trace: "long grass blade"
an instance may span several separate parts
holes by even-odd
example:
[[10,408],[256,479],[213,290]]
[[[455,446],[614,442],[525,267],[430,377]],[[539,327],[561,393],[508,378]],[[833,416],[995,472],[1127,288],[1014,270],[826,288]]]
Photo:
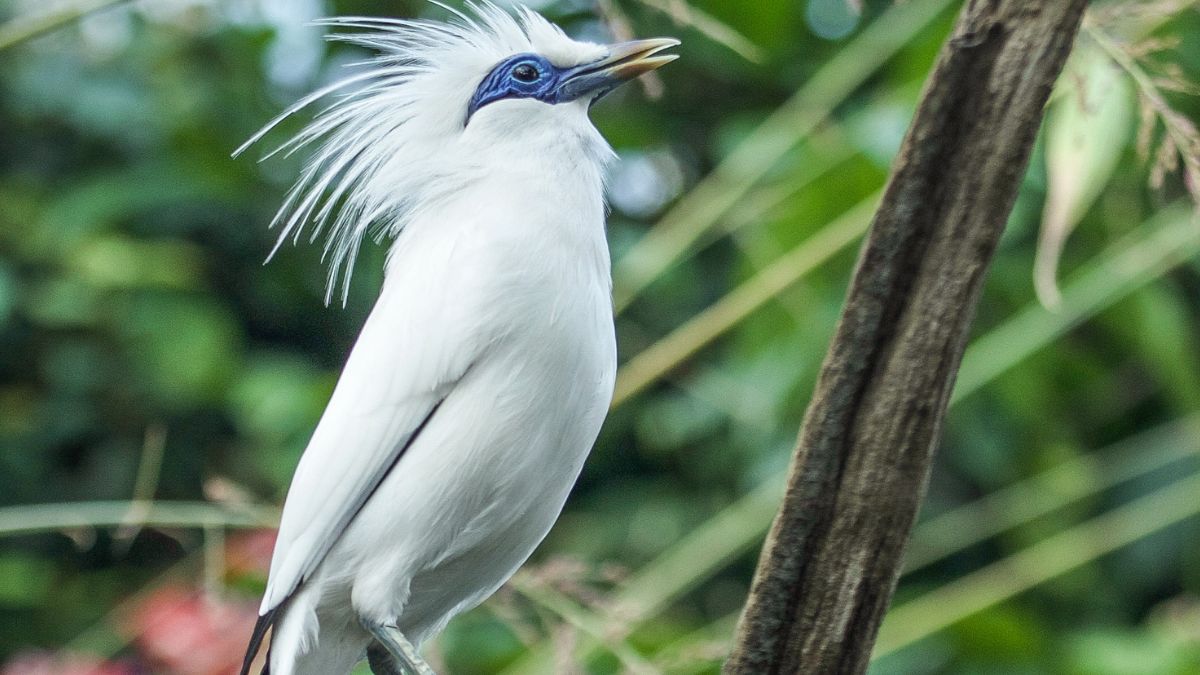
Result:
[[1075,277],[1068,288],[1063,290],[1062,307],[1057,311],[1050,311],[1038,304],[1031,304],[1002,325],[975,340],[966,351],[951,400],[958,401],[974,392],[1083,321],[1200,252],[1200,230],[1189,210],[1170,208],[1163,211],[1150,222],[1138,228]]
[[47,11],[33,13],[15,18],[0,26],[0,50],[7,49],[76,21],[98,11],[131,1],[129,0],[78,0],[66,4],[57,6]]
[[1200,514],[1200,472],[1150,494],[1056,534],[1017,553],[937,588],[892,609],[885,620],[877,640],[874,658],[885,656],[970,616],[1183,520]]
[[[919,525],[914,533],[910,556],[916,551],[916,563],[910,561],[906,574],[1003,532],[1120,484],[1187,459],[1200,457],[1200,415],[1194,415],[1162,426],[1090,455],[1065,462],[1040,474],[1021,481],[970,504],[964,505]],[[716,620],[665,648],[657,660],[669,662],[690,651],[713,651],[711,644],[716,637],[729,638],[717,628],[733,625],[737,618],[735,613]],[[630,581],[661,582],[663,578],[643,572]],[[1077,471],[1092,476],[1091,480],[1080,480]],[[928,603],[926,610],[935,612],[938,603]],[[933,626],[938,620],[930,616],[924,625]],[[877,647],[876,658],[888,652]],[[774,514],[772,506],[766,517]],[[664,565],[660,571],[671,571]],[[657,561],[646,568],[657,566]],[[710,537],[720,533],[709,532]]]
[[1200,456],[1200,413],[1148,431],[1103,450],[1077,456],[1037,475],[1014,483],[974,501],[922,521],[914,530],[911,544],[907,552],[905,574],[911,573],[1006,531],[1133,479]]
[[794,284],[806,274],[859,238],[866,230],[879,198],[878,192],[864,200],[718,301],[624,364],[618,373],[612,406],[616,407],[657,380],[743,320],[774,297]]
[[683,198],[632,248],[614,265],[614,302],[617,312],[623,311],[644,289],[706,233],[770,171],[778,161],[807,136],[842,102],[951,4],[954,0],[916,0],[896,5],[874,21],[749,135],[707,176]]
[[91,501],[87,502],[13,506],[0,509],[0,537],[66,530],[78,528],[129,526],[200,528],[216,526],[232,528],[249,528],[272,527],[278,525],[279,511],[272,507],[252,506],[233,508],[202,502]]

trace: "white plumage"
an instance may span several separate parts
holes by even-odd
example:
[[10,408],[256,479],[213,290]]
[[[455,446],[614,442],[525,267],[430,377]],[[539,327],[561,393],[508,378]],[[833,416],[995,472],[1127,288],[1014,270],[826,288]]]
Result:
[[[603,170],[612,152],[587,118],[588,105],[615,84],[673,59],[652,55],[675,41],[646,41],[609,47],[574,41],[538,15],[523,9],[518,20],[487,3],[454,23],[346,18],[328,23],[371,30],[338,38],[379,51],[362,73],[311,95],[280,117],[344,88],[353,87],[283,148],[287,152],[320,143],[278,215],[282,242],[308,226],[313,237],[325,231],[331,264],[330,288],[347,283],[359,243],[372,233],[393,239],[381,292],[298,468],[288,494],[248,666],[266,629],[272,627],[269,662],[272,675],[327,675],[346,672],[378,641],[377,627],[395,627],[416,646],[440,630],[451,617],[488,597],[523,563],[553,524],[599,430],[610,401],[616,365],[608,252],[604,235]],[[532,63],[542,80],[528,83],[520,64]]]

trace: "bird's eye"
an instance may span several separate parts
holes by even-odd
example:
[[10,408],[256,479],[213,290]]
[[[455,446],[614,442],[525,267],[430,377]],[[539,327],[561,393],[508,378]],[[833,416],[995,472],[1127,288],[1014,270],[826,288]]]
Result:
[[529,83],[536,81],[540,73],[536,67],[526,62],[515,67],[511,73],[513,78],[520,82]]

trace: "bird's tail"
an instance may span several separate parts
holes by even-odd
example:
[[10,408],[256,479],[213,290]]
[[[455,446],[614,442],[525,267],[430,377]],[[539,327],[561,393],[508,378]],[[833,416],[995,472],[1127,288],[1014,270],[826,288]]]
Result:
[[240,675],[250,675],[250,668],[263,644],[267,631],[271,628],[266,663],[260,675],[330,675],[347,673],[363,658],[370,637],[356,625],[326,617],[319,632],[316,602],[320,595],[319,589],[303,587],[278,607],[261,615],[254,629]]
[[[263,641],[268,631],[275,623],[281,607],[276,607],[260,615],[254,627],[239,675],[248,675],[255,659],[261,649]],[[269,664],[269,652],[268,655],[268,665],[263,668],[261,675],[270,675]]]

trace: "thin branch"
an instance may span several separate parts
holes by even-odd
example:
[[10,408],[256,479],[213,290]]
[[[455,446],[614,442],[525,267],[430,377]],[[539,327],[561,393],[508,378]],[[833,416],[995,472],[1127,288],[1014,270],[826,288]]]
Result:
[[15,18],[0,26],[0,51],[14,46],[67,25],[98,11],[128,2],[131,0],[76,0],[65,4],[60,4],[48,11]]
[[[1200,209],[1200,132],[1192,121],[1169,105],[1156,80],[1142,68],[1138,61],[1118,45],[1101,30],[1089,27],[1086,33],[1106,54],[1126,72],[1137,86],[1144,106],[1157,115],[1163,126],[1166,137],[1160,144],[1152,165],[1150,182],[1153,188],[1161,187],[1163,176],[1176,168],[1177,162],[1182,161],[1184,182],[1194,202]],[[1140,136],[1144,139],[1148,138],[1145,125]],[[1139,142],[1139,146],[1144,146],[1145,142]]]
[[129,616],[140,606],[157,592],[159,588],[179,579],[192,577],[202,561],[201,551],[195,550],[188,553],[127,596],[86,629],[74,636],[61,650],[64,654],[84,652],[106,659],[111,659],[127,646],[127,640],[116,641],[109,639],[112,633],[112,626],[120,624],[123,617]]
[[205,597],[211,601],[219,600],[223,594],[226,569],[225,549],[226,545],[224,526],[209,524],[202,527],[203,537],[202,546],[204,554],[204,586]]
[[160,478],[162,462],[164,457],[167,431],[163,424],[154,424],[145,429],[142,451],[132,493],[134,507],[128,513],[127,520],[117,532],[117,538],[125,541],[126,546],[131,545],[140,528],[135,523],[142,519],[156,492]]
[[638,0],[641,4],[668,15],[678,26],[690,26],[713,41],[723,45],[750,62],[759,63],[763,61],[765,56],[763,50],[746,37],[727,24],[717,19],[709,14],[682,0]]
[[522,573],[511,578],[509,585],[532,601],[555,614],[572,626],[596,640],[603,645],[620,660],[628,672],[638,675],[661,675],[659,670],[637,652],[620,636],[614,637],[605,621],[563,594],[543,584],[538,583],[526,574]]

